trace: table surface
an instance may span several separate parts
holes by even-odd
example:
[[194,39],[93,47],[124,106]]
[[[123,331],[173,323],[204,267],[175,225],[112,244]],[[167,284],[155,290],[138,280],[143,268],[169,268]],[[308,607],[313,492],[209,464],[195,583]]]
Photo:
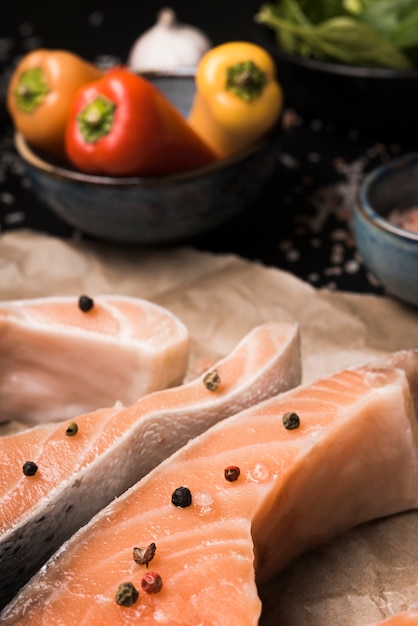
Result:
[[[269,184],[252,206],[231,221],[208,233],[180,242],[201,250],[237,254],[292,273],[316,287],[363,293],[384,294],[376,278],[364,266],[353,241],[351,222],[352,211],[359,185],[366,173],[376,166],[401,154],[416,150],[415,137],[402,135],[392,128],[379,132],[357,128],[348,121],[339,127],[323,119],[302,117],[296,110],[286,107],[283,116],[282,142],[277,155],[277,168]],[[121,0],[117,3],[102,1],[98,10],[96,3],[89,0],[71,3],[71,9],[61,3],[58,17],[53,18],[48,6],[17,0],[13,3],[7,0],[0,9],[5,15],[0,17],[0,233],[24,227],[65,237],[81,236],[50,212],[34,194],[13,144],[13,128],[4,106],[5,95],[9,79],[19,57],[32,49],[42,47],[67,49],[93,61],[108,59],[124,62],[135,39],[153,23],[161,4],[150,0],[146,3]],[[179,18],[203,29],[215,44],[234,39],[254,39],[254,5],[233,0],[227,2],[195,3],[184,0],[171,3]]]

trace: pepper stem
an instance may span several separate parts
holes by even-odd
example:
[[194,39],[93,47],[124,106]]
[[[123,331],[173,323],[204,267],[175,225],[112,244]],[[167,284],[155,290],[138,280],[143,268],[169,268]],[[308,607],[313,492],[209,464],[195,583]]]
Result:
[[19,79],[15,94],[18,103],[18,107],[24,112],[31,113],[40,105],[48,93],[48,89],[42,69],[39,66],[25,71],[21,75]]
[[260,96],[267,81],[266,75],[253,61],[250,60],[238,63],[227,68],[227,72],[226,89],[233,92],[242,99],[246,101],[250,101]]
[[95,143],[110,132],[112,127],[116,108],[115,103],[102,95],[98,95],[95,99],[88,103],[77,117],[79,129],[86,143]]

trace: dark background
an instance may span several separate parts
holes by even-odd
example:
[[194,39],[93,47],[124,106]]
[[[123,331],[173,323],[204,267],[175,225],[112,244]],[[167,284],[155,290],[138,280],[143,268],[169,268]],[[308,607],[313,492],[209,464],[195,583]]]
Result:
[[[254,36],[253,17],[258,6],[256,2],[241,0],[215,0],[195,2],[188,0],[177,0],[167,3],[150,0],[95,0],[50,2],[18,0],[1,0],[1,12],[0,37],[12,37],[14,41],[19,41],[21,34],[20,30],[23,23],[33,24],[34,35],[40,38],[45,47],[56,48],[64,48],[83,55],[92,60],[99,54],[111,54],[126,59],[131,45],[142,32],[154,24],[158,11],[165,6],[171,6],[181,21],[190,23],[204,30],[214,44],[238,38],[248,39]],[[101,16],[103,21],[97,23]]]

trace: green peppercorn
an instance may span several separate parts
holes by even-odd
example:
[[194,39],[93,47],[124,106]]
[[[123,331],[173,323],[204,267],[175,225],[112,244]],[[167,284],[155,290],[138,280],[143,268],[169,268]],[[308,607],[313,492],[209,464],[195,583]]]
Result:
[[215,391],[219,388],[221,381],[220,375],[219,374],[217,370],[216,369],[207,373],[204,377],[203,381],[206,388],[210,391]]
[[74,422],[70,422],[67,427],[66,430],[65,434],[70,437],[74,436],[77,434],[78,430],[78,425]]
[[133,605],[137,601],[139,594],[138,590],[134,586],[131,582],[125,582],[120,584],[117,590],[115,597],[116,603],[121,606],[129,607]]

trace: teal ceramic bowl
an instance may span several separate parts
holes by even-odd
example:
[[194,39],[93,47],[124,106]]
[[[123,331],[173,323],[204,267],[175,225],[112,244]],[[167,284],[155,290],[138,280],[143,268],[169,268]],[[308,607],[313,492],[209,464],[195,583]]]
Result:
[[[234,155],[204,167],[172,175],[149,178],[119,178],[87,175],[65,166],[51,162],[30,147],[19,133],[15,139],[16,148],[24,163],[33,187],[43,203],[68,224],[86,234],[104,240],[123,243],[152,244],[178,241],[209,231],[234,217],[254,202],[277,167],[277,156],[280,145],[280,130],[279,125],[257,143]],[[194,94],[194,74],[180,69],[173,73],[155,73],[145,75],[156,84],[184,115],[188,114]]]
[[412,153],[395,159],[388,163],[373,170],[364,180],[359,191],[358,200],[354,210],[353,221],[354,234],[358,249],[366,265],[375,275],[389,294],[411,305],[418,306],[418,233],[411,229],[397,225],[391,217],[394,211],[406,216],[411,210],[418,208],[418,153]]

